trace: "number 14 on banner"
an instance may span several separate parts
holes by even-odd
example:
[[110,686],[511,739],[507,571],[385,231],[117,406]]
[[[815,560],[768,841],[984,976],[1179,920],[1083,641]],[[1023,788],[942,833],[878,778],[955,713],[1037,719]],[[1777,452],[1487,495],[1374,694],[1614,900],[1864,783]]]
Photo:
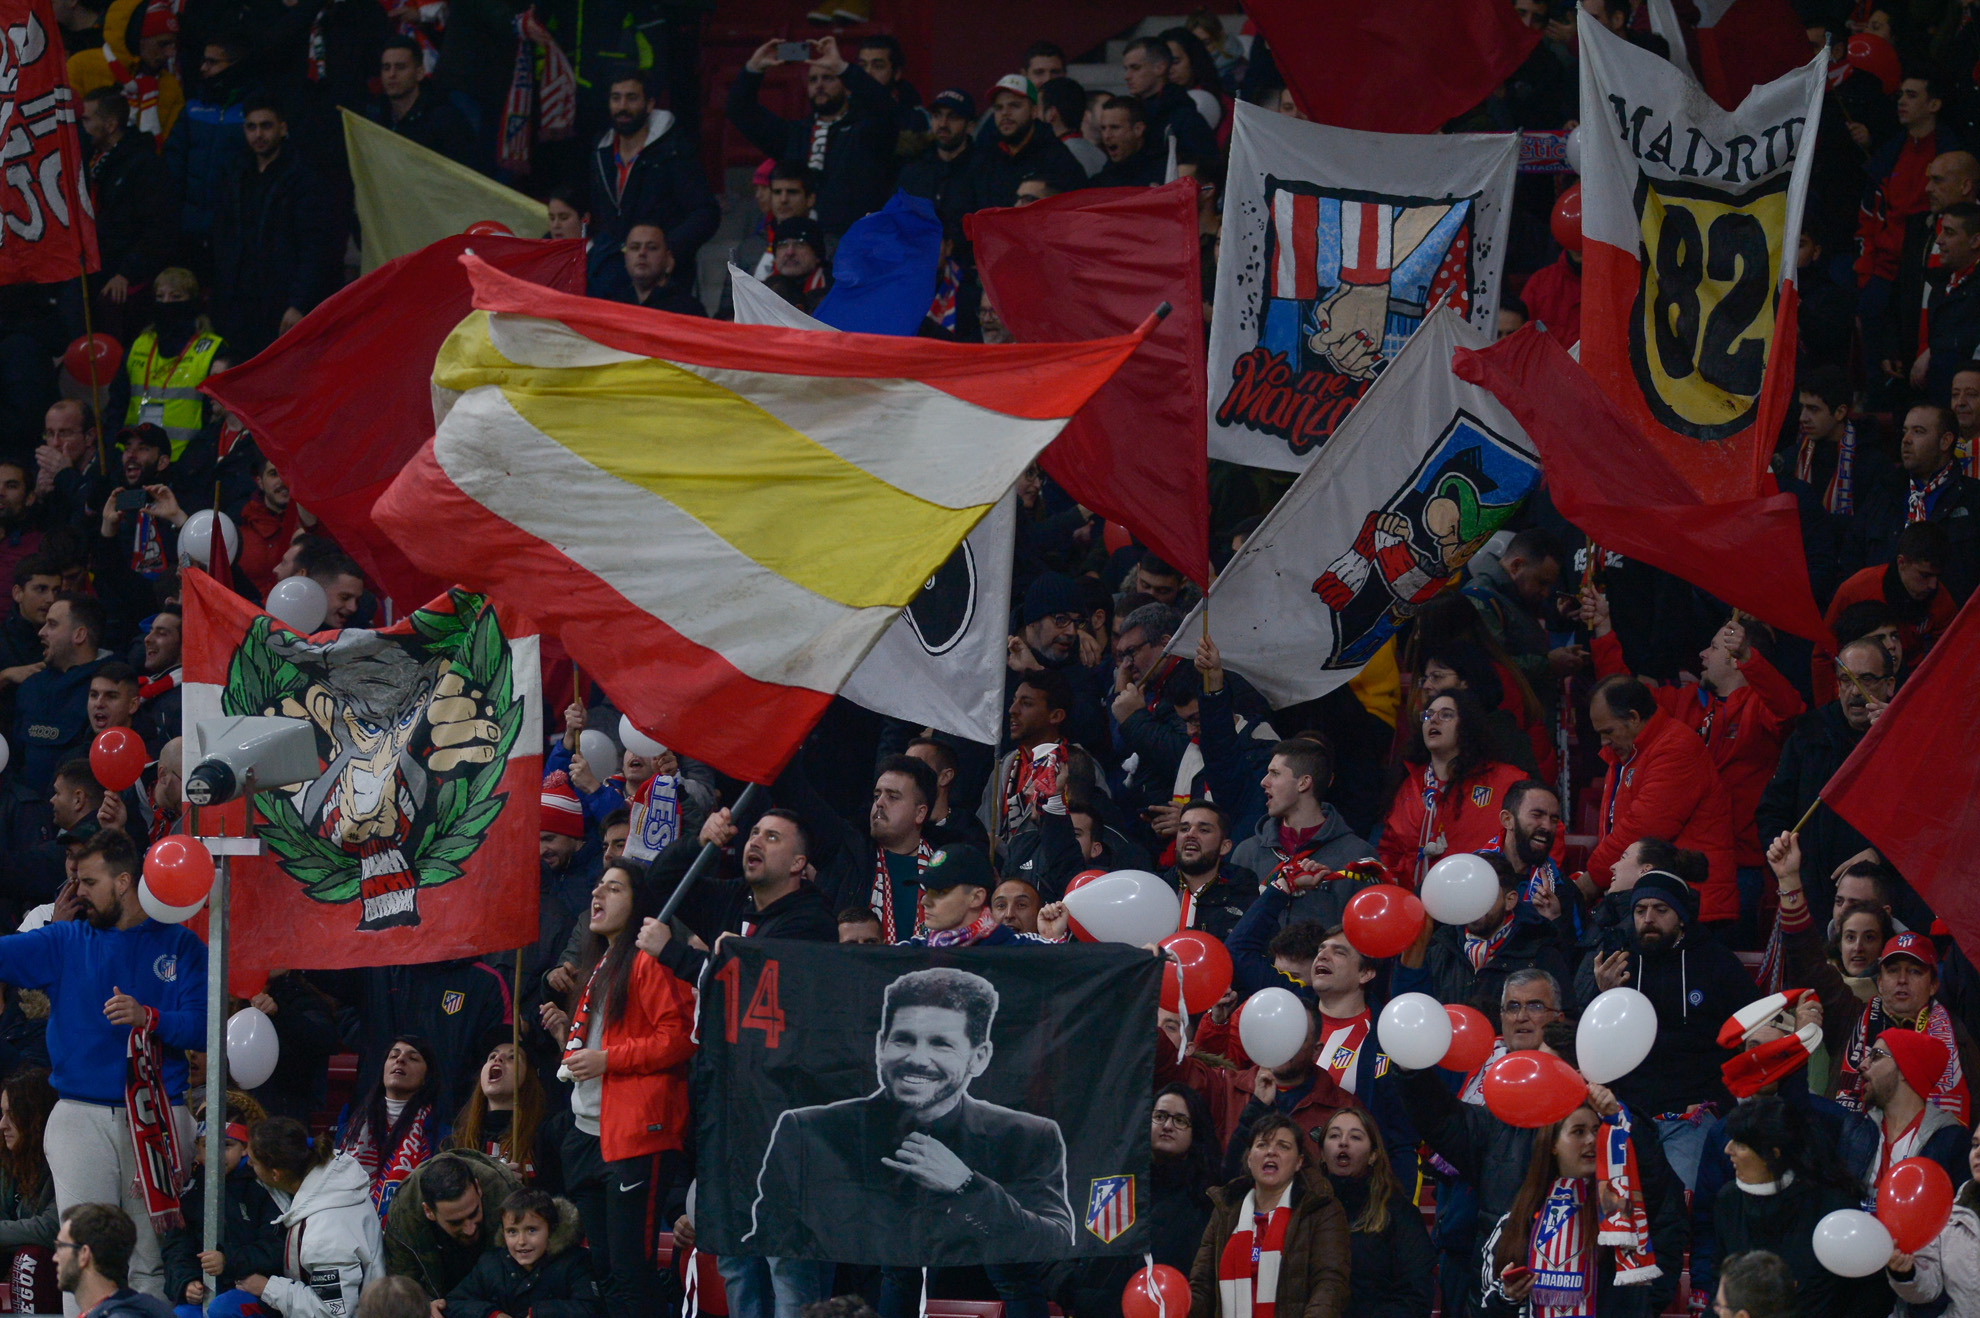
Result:
[[739,1026],[762,1030],[765,1036],[764,1047],[775,1050],[787,1023],[778,1001],[778,963],[775,959],[765,961],[746,1009],[739,1014],[738,1004],[742,996],[740,961],[731,958],[715,972],[715,978],[724,985],[725,1040],[732,1044],[738,1041]]

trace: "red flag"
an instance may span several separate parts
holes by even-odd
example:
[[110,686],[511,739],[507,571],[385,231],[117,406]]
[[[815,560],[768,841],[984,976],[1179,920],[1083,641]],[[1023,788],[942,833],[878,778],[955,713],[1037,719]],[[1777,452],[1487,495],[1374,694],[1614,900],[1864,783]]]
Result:
[[0,284],[60,282],[100,268],[76,115],[76,99],[67,82],[64,43],[49,0],[0,0],[0,160],[6,165],[0,179]]
[[[454,590],[375,633],[351,629],[300,636],[196,570],[185,573],[184,716],[188,733],[202,720],[286,708],[313,725],[324,773],[311,784],[253,796],[262,857],[235,859],[229,905],[232,970],[244,972],[286,967],[331,969],[434,961],[508,949],[535,939],[542,725],[536,636],[531,625],[481,596]],[[238,807],[196,812],[200,834],[239,833],[221,822]]]
[[1710,0],[1701,7],[1701,21],[1694,33],[1699,79],[1711,98],[1727,110],[1735,109],[1753,88],[1797,70],[1807,63],[1812,53],[1804,23],[1797,16],[1790,0]]
[[1041,457],[1042,467],[1080,504],[1126,527],[1153,552],[1203,587],[1209,582],[1205,374],[1196,185],[1191,179],[1158,187],[1094,189],[1063,195],[1025,207],[979,211],[964,221],[988,295],[1019,342],[1069,342],[1132,332],[1162,300],[1175,311],[1083,408]]
[[1459,350],[1454,356],[1453,373],[1490,391],[1515,415],[1540,451],[1547,486],[1559,511],[1594,541],[1671,573],[1779,629],[1814,640],[1828,635],[1810,591],[1795,499],[1786,493],[1708,502],[1668,463],[1662,451],[1630,424],[1589,375],[1560,346],[1533,326],[1481,350]]
[[459,256],[469,248],[499,269],[524,280],[572,292],[583,292],[583,243],[462,234],[391,261],[331,296],[291,331],[250,361],[209,379],[203,389],[245,421],[261,450],[279,466],[293,495],[364,569],[372,582],[403,607],[441,594],[447,584],[420,570],[372,523],[371,505],[433,433],[431,379],[434,359],[448,334],[472,309],[472,293]]
[[1339,127],[1373,132],[1430,133],[1480,104],[1528,57],[1542,36],[1522,24],[1508,0],[1246,0],[1244,7],[1268,41],[1277,68],[1310,119]]
[[1980,593],[1970,600],[1821,792],[1820,800],[1860,831],[1903,875],[1947,925],[1962,948],[1980,947],[1980,886],[1971,882],[1965,869],[1980,846],[1980,758],[1972,751],[1980,734],[1980,703],[1973,700],[1971,675],[1980,664],[1980,602]]

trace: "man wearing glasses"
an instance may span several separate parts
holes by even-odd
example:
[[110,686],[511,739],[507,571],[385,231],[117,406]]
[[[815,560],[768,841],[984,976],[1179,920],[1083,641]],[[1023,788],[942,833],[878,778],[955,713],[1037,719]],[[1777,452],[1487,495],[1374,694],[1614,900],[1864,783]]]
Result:
[[131,1290],[126,1282],[137,1233],[133,1220],[117,1205],[84,1202],[67,1208],[52,1249],[66,1313],[94,1318],[171,1318],[173,1311],[161,1298]]
[[[1838,698],[1803,717],[1783,747],[1778,767],[1763,793],[1755,816],[1758,838],[1768,846],[1783,833],[1792,832],[1832,776],[1895,694],[1896,674],[1888,651],[1872,636],[1844,645],[1837,657]],[[1863,835],[1823,804],[1798,829],[1802,875],[1812,910],[1830,910],[1837,875],[1856,859],[1876,859]]]

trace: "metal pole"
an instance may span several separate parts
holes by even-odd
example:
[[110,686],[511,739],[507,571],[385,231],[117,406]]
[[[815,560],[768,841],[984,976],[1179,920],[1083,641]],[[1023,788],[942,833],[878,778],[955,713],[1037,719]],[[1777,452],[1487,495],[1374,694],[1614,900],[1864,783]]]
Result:
[[[204,1161],[203,1250],[219,1250],[222,1224],[222,1195],[226,1177],[224,1151],[227,1120],[227,1073],[225,1043],[227,1020],[227,911],[230,863],[224,853],[216,857],[215,876],[208,905],[208,966],[206,1055],[206,1131]],[[202,1272],[201,1279],[207,1290],[207,1305],[211,1305],[216,1278],[208,1279]]]
[[[667,900],[658,918],[663,922],[671,919],[688,890],[713,865],[720,850],[716,844],[706,844]],[[763,790],[760,784],[750,783],[745,789],[732,809],[732,817],[748,809]]]

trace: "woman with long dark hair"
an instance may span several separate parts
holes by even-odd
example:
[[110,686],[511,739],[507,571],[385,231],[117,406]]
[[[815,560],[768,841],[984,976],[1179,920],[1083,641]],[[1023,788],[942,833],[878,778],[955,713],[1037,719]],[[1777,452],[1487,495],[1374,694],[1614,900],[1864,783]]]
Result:
[[1343,1109],[1330,1118],[1321,1135],[1321,1167],[1349,1219],[1351,1262],[1347,1318],[1423,1318],[1431,1312],[1437,1256],[1417,1208],[1395,1175],[1378,1128],[1365,1109]]
[[[1150,1226],[1149,1247],[1155,1262],[1187,1271],[1193,1262],[1212,1208],[1208,1192],[1219,1180],[1218,1135],[1208,1105],[1195,1089],[1173,1082],[1156,1093],[1150,1117],[1151,1169],[1150,1193],[1140,1212]],[[1060,1302],[1081,1318],[1119,1318],[1122,1292],[1144,1261],[1138,1256],[1091,1260],[1078,1265]]]
[[[1604,1318],[1650,1318],[1653,1281],[1681,1266],[1681,1249],[1662,1259],[1650,1237],[1638,1185],[1631,1185],[1633,1203],[1609,1203],[1613,1191],[1601,1178],[1601,1148],[1607,1136],[1604,1119],[1591,1104],[1600,1103],[1616,1121],[1626,1119],[1607,1090],[1595,1087],[1586,1102],[1560,1121],[1536,1130],[1527,1174],[1509,1209],[1490,1233],[1482,1249],[1483,1313],[1489,1318],[1532,1318],[1558,1311],[1600,1315]],[[1612,1228],[1635,1237],[1629,1244],[1601,1244],[1597,1237]]]
[[1816,1225],[1828,1212],[1859,1206],[1863,1185],[1844,1170],[1827,1141],[1811,1128],[1805,1115],[1776,1096],[1763,1096],[1739,1103],[1725,1119],[1726,1151],[1735,1178],[1720,1188],[1714,1202],[1713,1224],[1719,1259],[1758,1249],[1781,1256],[1797,1279],[1796,1312],[1804,1318],[1874,1318],[1891,1310],[1891,1294],[1880,1277],[1842,1278],[1823,1269],[1812,1247]]
[[545,1093],[526,1051],[519,1054],[510,1041],[493,1044],[483,1061],[476,1088],[455,1121],[450,1147],[474,1150],[502,1160],[517,1171],[526,1184],[553,1193],[562,1193],[560,1141],[569,1117],[561,1113],[546,1113]]
[[1415,736],[1403,755],[1403,778],[1396,788],[1378,848],[1378,857],[1405,886],[1415,888],[1429,867],[1444,855],[1476,851],[1501,838],[1500,810],[1507,788],[1529,776],[1519,768],[1489,759],[1484,708],[1470,692],[1457,689],[1440,692],[1426,701]]
[[576,1131],[567,1142],[567,1192],[579,1207],[597,1276],[614,1314],[659,1315],[662,1305],[653,1257],[671,1191],[690,1177],[684,1146],[689,1122],[688,1063],[692,1056],[693,990],[653,958],[639,953],[635,942],[643,920],[659,915],[664,893],[645,866],[621,863],[606,869],[593,890],[587,943],[571,1011],[545,1010],[545,1026],[561,1030],[567,1040],[560,1077],[574,1082],[571,1106]]
[[1214,1207],[1190,1272],[1192,1299],[1190,1318],[1246,1318],[1278,1312],[1308,1318],[1343,1318],[1349,1298],[1350,1245],[1348,1220],[1327,1179],[1317,1170],[1305,1135],[1287,1115],[1272,1110],[1251,1126],[1241,1178],[1210,1192]]
[[[1230,98],[1220,83],[1214,59],[1200,38],[1186,27],[1180,26],[1163,31],[1161,38],[1168,47],[1172,58],[1168,75],[1169,81],[1184,88],[1190,95],[1193,103],[1213,131],[1217,131],[1228,114]],[[1220,132],[1220,141],[1228,141],[1228,135]]]
[[448,1129],[437,1105],[443,1086],[431,1045],[421,1036],[402,1035],[395,1038],[384,1059],[379,1074],[360,1099],[340,1113],[335,1140],[337,1152],[350,1154],[371,1178],[371,1197],[381,1223],[387,1215],[394,1195],[410,1173],[444,1145]]
[[58,1098],[44,1069],[19,1071],[0,1085],[0,1260],[14,1286],[15,1312],[51,1312],[61,1302],[52,1250],[60,1224],[43,1142],[46,1122]]

